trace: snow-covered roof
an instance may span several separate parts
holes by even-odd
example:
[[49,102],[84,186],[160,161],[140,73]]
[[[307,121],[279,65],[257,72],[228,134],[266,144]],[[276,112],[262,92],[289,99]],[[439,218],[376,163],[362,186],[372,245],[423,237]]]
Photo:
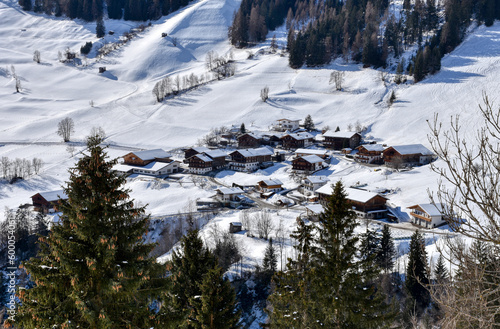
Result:
[[234,151],[239,153],[246,157],[257,156],[273,155],[274,154],[273,150],[267,147],[260,147],[262,148],[249,149],[245,149]]
[[315,214],[319,214],[323,212],[324,211],[324,207],[320,204],[309,204],[311,205],[306,205],[306,209],[307,209],[314,213]]
[[381,152],[387,148],[385,147],[380,144],[365,144],[358,147],[359,148],[363,147],[364,148],[368,151],[379,151]]
[[325,183],[329,181],[328,177],[326,176],[308,176],[304,179],[306,180],[313,184]]
[[134,168],[149,170],[153,171],[157,171],[162,169],[174,163],[179,161],[172,161],[168,163],[155,161],[143,166],[134,166]]
[[268,186],[280,185],[284,184],[278,179],[270,179],[266,180],[263,180],[258,183],[262,183],[261,182]]
[[312,164],[315,163],[320,163],[324,161],[324,160],[316,155],[310,155],[301,157],[303,159],[308,162]]
[[437,204],[436,206],[432,204],[428,203],[429,204],[420,204],[408,208],[413,209],[417,207],[418,206],[429,215],[432,216],[440,216],[441,214],[442,208],[443,210],[442,204]]
[[213,159],[204,154],[197,154],[193,156],[196,157],[201,160],[205,162],[212,162],[213,160]]
[[203,152],[207,155],[212,158],[222,157],[226,157],[227,155],[227,153],[219,149],[212,149],[214,150],[210,150]]
[[323,134],[323,137],[329,137],[346,138],[350,138],[354,136],[354,135],[359,133],[354,132],[342,131],[334,132],[336,131],[329,130]]
[[294,122],[300,122],[299,118],[298,120],[294,120],[284,118],[282,119],[275,120],[279,122],[281,121]]
[[238,194],[243,194],[244,192],[244,191],[237,187],[221,187],[215,190],[225,195]]
[[47,191],[38,193],[48,202],[55,201],[56,201],[60,199],[67,199],[68,197],[64,192],[63,190],[57,190],[53,191]]
[[229,223],[232,224],[234,226],[242,226],[242,223],[240,222],[233,222]]
[[[371,199],[375,197],[380,195],[376,193],[354,188],[346,188],[345,191],[347,195],[347,199],[358,202],[365,203]],[[322,194],[331,195],[333,191],[332,186],[328,184],[318,189],[317,192]]]
[[408,145],[404,145],[392,146],[392,148],[396,150],[399,154],[404,155],[416,154],[427,155],[433,155],[432,151],[428,150],[426,147],[421,144],[412,144]]
[[297,140],[301,140],[312,139],[315,137],[311,134],[306,132],[300,132],[298,133],[289,133],[285,134],[282,138],[287,135],[292,137],[293,138]]
[[121,172],[126,172],[130,171],[135,167],[132,167],[132,166],[120,163],[118,163],[112,167],[113,170]]
[[189,148],[199,153],[201,153],[206,152],[211,150],[206,147],[202,146],[199,146],[195,147]]
[[161,149],[154,149],[150,150],[146,150],[144,151],[133,152],[136,156],[143,160],[152,160],[156,158],[166,158],[171,157],[171,154],[170,154],[165,151]]
[[296,154],[310,154],[321,155],[325,155],[327,154],[327,150],[313,149],[308,149],[300,148],[295,151]]
[[238,137],[238,138],[242,138],[240,137],[247,135],[252,137],[256,139],[260,139],[260,135],[258,135],[258,134],[254,132],[253,133],[247,132],[249,133],[246,133]]

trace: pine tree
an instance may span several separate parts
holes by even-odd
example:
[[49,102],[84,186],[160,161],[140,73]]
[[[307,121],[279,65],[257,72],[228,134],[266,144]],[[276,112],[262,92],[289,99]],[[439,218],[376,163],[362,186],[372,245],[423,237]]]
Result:
[[313,121],[311,115],[308,114],[305,119],[304,122],[304,128],[309,131],[311,131],[315,129],[315,126]]
[[384,225],[382,231],[382,236],[380,240],[380,246],[377,257],[377,263],[379,267],[385,271],[385,273],[389,272],[394,267],[394,261],[396,254],[394,243],[389,227],[386,225]]
[[436,282],[436,283],[441,284],[448,282],[449,278],[448,272],[446,268],[442,254],[440,254],[438,258],[434,272],[434,278]]
[[191,322],[193,328],[206,329],[233,329],[240,328],[238,324],[240,316],[240,312],[236,310],[236,303],[234,290],[227,278],[224,278],[222,269],[218,266],[210,270],[204,276],[200,286],[201,296],[196,296],[190,299],[190,304],[194,309],[195,318]]
[[104,22],[102,18],[101,18],[97,21],[96,28],[96,36],[97,38],[101,38],[105,36],[105,27]]
[[[358,260],[357,253],[358,238],[354,235],[354,231],[357,225],[355,213],[351,210],[351,206],[347,199],[342,182],[337,182],[333,188],[333,193],[329,198],[324,211],[319,218],[320,225],[319,232],[319,237],[317,241],[318,250],[315,254],[315,261],[317,265],[316,272],[313,278],[313,290],[314,302],[321,306],[317,313],[312,316],[323,326],[330,328],[347,328],[351,327],[364,328],[375,328],[388,323],[393,316],[384,301],[384,297],[373,283],[376,270],[370,270],[369,262],[375,266],[373,259],[363,260]],[[377,267],[371,265],[372,269]]]
[[205,274],[216,266],[216,260],[212,253],[204,245],[196,230],[192,230],[185,235],[181,240],[181,252],[174,251],[171,262],[167,266],[171,274],[172,286],[170,290],[171,303],[166,305],[162,310],[162,316],[167,320],[176,325],[184,325],[189,328],[193,328],[190,319],[194,317],[194,310],[189,301],[196,296],[201,296],[201,290],[200,286]]
[[129,191],[120,187],[126,180],[111,169],[117,160],[109,161],[98,137],[89,137],[87,143],[88,151],[70,171],[70,178],[64,190],[68,197],[66,201],[60,201],[61,216],[59,225],[54,225],[47,238],[40,238],[40,250],[37,257],[23,264],[36,286],[20,292],[22,304],[16,317],[16,324],[28,328],[66,327],[71,328],[143,328],[152,326],[156,315],[150,308],[150,298],[157,296],[153,288],[163,289],[166,282],[158,277],[162,270],[149,255],[154,245],[143,243],[149,220],[144,214],[144,207],[135,208],[129,197]]
[[240,127],[240,132],[241,134],[245,134],[246,133],[246,129],[244,123],[242,123]]
[[268,246],[266,248],[262,266],[263,270],[271,274],[272,276],[277,269],[277,254],[273,245],[272,237],[271,239],[270,237]]
[[409,295],[414,299],[418,307],[421,309],[425,308],[429,303],[430,299],[428,291],[425,286],[429,283],[429,280],[427,270],[427,255],[425,249],[425,242],[421,233],[417,230],[412,236],[410,243],[410,247],[408,263],[406,271],[406,280],[405,285]]

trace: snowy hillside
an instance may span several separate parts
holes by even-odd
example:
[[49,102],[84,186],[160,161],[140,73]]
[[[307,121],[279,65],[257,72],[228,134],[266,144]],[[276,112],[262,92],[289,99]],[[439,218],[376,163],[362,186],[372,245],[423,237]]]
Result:
[[[157,21],[124,46],[101,59],[97,59],[94,51],[78,65],[59,63],[58,54],[68,48],[76,51],[88,41],[103,44],[95,38],[95,24],[22,12],[15,0],[0,0],[0,157],[19,158],[41,158],[45,163],[42,173],[16,185],[0,184],[0,206],[13,208],[30,201],[29,197],[39,191],[58,189],[68,177],[67,169],[74,164],[78,156],[72,157],[56,133],[58,121],[69,116],[75,121],[75,134],[71,139],[79,152],[83,147],[82,141],[93,126],[101,126],[107,133],[111,157],[118,157],[134,149],[161,148],[166,150],[193,145],[214,127],[245,124],[249,130],[266,128],[278,118],[303,119],[310,113],[317,127],[329,126],[344,129],[358,122],[368,128],[365,138],[388,144],[422,143],[427,146],[428,124],[436,112],[445,123],[451,115],[459,114],[470,132],[481,123],[477,108],[484,92],[497,103],[500,80],[500,22],[489,28],[482,26],[475,29],[455,51],[443,58],[441,72],[415,85],[398,85],[382,81],[379,71],[338,61],[325,68],[294,70],[288,67],[288,58],[265,52],[266,44],[250,50],[256,55],[249,60],[247,50],[234,50],[237,74],[225,80],[212,82],[188,93],[156,103],[151,91],[158,80],[168,75],[206,72],[204,55],[213,50],[222,55],[227,54],[231,48],[227,40],[227,29],[239,4],[237,0],[200,0],[183,9]],[[344,160],[338,160],[320,174],[329,176],[333,182],[341,178],[346,184],[366,184],[369,189],[389,189],[395,191],[389,200],[403,209],[413,204],[428,202],[426,189],[435,190],[438,178],[425,166],[406,172],[387,174]],[[184,208],[190,199],[210,196],[213,192],[190,184],[164,184],[160,186],[139,180],[127,184],[133,189],[132,196],[147,206],[148,211],[156,216],[176,213]],[[253,176],[224,172],[216,178],[228,185],[238,180],[255,180],[261,177],[280,178],[289,189],[296,186],[282,166],[276,166]],[[105,36],[108,41],[116,41],[118,36],[138,24],[124,21],[106,21],[106,29],[115,31],[115,36]],[[345,71],[344,91],[336,91],[329,82],[331,69]],[[253,250],[249,263],[259,262],[266,242],[252,240],[246,248]],[[223,215],[213,222],[225,225],[239,218],[237,212]],[[291,226],[300,211],[296,210],[281,216]],[[260,91],[266,84],[270,90],[269,100],[265,103],[259,98]],[[20,80],[23,90],[16,94],[11,65]],[[32,60],[34,50],[40,50],[42,60],[39,65]],[[396,91],[396,102],[390,107],[387,103],[391,90]],[[278,33],[280,47],[285,41],[284,33]],[[98,74],[98,67],[107,67],[106,74]]]

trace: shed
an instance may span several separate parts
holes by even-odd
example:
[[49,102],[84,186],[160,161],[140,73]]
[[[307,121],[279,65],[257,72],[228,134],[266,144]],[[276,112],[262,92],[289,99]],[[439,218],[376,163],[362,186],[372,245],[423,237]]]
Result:
[[242,223],[240,222],[231,222],[230,225],[229,229],[229,233],[236,233],[242,231]]

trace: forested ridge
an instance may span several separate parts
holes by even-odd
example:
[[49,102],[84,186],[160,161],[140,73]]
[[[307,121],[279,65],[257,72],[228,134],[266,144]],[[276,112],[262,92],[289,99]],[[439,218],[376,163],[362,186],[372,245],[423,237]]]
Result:
[[389,10],[390,0],[328,0],[324,1],[296,0],[243,0],[228,33],[231,42],[234,46],[242,48],[264,41],[268,32],[285,23],[288,31],[287,48],[289,52],[289,63],[292,68],[298,68],[303,65],[316,66],[328,63],[335,58],[341,57],[377,67],[385,66],[387,58],[391,55],[399,57],[406,47],[418,44],[418,51],[404,69],[415,76],[415,80],[419,81],[428,73],[433,73],[440,69],[440,59],[447,53],[454,49],[462,40],[469,25],[475,20],[480,24],[492,25],[495,19],[500,18],[500,0],[447,0],[443,2],[434,0],[405,0],[401,12],[395,13]]

